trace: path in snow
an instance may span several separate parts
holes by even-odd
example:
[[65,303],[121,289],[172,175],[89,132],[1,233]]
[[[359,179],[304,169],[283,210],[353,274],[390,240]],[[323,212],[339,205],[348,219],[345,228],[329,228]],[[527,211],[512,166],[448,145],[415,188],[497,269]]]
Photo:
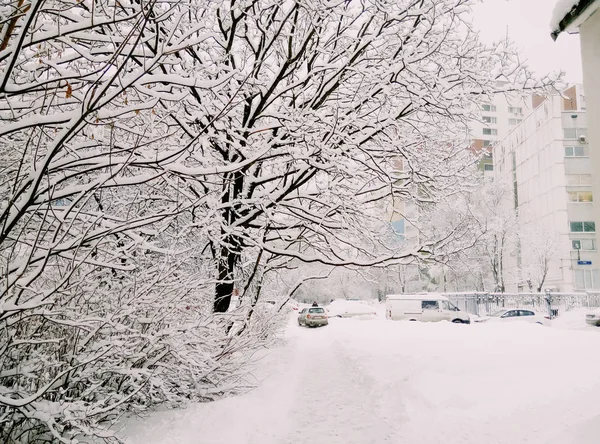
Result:
[[286,346],[274,350],[260,363],[258,376],[265,379],[258,388],[245,395],[193,406],[183,410],[153,413],[147,420],[130,421],[122,432],[130,444],[360,444],[372,443],[435,444],[439,443],[508,444],[586,444],[600,440],[584,441],[595,430],[600,430],[600,334],[594,329],[568,330],[530,325],[455,325],[447,323],[414,323],[379,320],[332,319],[330,326],[318,329],[308,329],[290,325]]

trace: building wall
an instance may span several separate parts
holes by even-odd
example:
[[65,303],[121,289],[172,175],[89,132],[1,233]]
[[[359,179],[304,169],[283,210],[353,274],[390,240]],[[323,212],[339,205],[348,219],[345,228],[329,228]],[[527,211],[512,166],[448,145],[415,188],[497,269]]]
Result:
[[[597,9],[580,27],[580,36],[583,70],[583,79],[586,91],[585,104],[584,104],[590,124],[588,130],[588,144],[590,148],[590,159],[591,169],[597,173],[592,176],[592,189],[599,202],[600,202],[600,9]],[[593,220],[600,222],[600,203],[596,203],[593,207]]]
[[[518,213],[518,231],[526,241],[529,236],[531,241],[522,243],[517,253],[505,258],[508,292],[526,288],[525,276],[519,271],[536,257],[536,249],[543,248],[543,239],[535,237],[547,233],[553,244],[549,271],[544,287],[552,287],[562,291],[570,291],[583,285],[587,275],[597,275],[594,286],[600,288],[599,259],[597,251],[573,251],[573,240],[582,241],[587,246],[595,240],[596,234],[588,232],[572,233],[570,222],[588,222],[599,220],[594,214],[595,205],[589,201],[590,183],[593,169],[589,160],[589,147],[581,143],[579,137],[585,134],[588,125],[585,112],[582,108],[584,101],[579,96],[583,89],[579,87],[569,89],[568,100],[558,95],[551,96],[541,103],[531,114],[494,148],[495,174],[498,180],[513,182],[517,198],[508,204]],[[592,260],[592,265],[577,265],[578,257],[582,260]],[[569,202],[575,198],[578,202]]]
[[[531,112],[532,108],[529,100],[524,100],[520,98],[509,98],[503,94],[496,94],[491,102],[485,105],[481,112],[482,121],[478,122],[473,122],[470,126],[472,136],[476,145],[481,147],[490,146],[500,141],[523,120],[525,116]],[[491,132],[496,134],[484,134],[487,132]],[[485,122],[486,118],[492,122]]]

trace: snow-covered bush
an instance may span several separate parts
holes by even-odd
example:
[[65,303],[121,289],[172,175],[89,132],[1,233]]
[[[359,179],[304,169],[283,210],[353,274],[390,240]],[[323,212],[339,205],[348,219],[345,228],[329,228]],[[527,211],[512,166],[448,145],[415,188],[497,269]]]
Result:
[[0,111],[1,125],[0,242],[0,441],[7,442],[74,442],[90,436],[113,440],[109,427],[125,411],[140,411],[161,403],[176,405],[195,400],[207,400],[245,388],[243,364],[254,350],[269,342],[275,324],[262,325],[263,335],[228,335],[228,328],[240,315],[213,315],[215,261],[206,247],[213,226],[211,214],[201,204],[212,199],[201,184],[176,169],[199,164],[191,155],[188,122],[179,120],[185,112],[181,99],[188,93],[214,84],[197,82],[188,69],[191,48],[199,42],[199,27],[188,6],[168,2],[88,1],[47,0],[4,3],[0,6],[3,26],[0,32]]

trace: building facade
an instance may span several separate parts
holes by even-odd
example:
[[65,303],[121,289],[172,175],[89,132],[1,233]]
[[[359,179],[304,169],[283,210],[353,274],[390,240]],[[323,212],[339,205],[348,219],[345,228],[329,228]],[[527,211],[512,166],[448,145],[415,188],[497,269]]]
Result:
[[473,142],[471,146],[472,152],[484,154],[481,158],[479,167],[484,173],[486,177],[493,178],[493,146],[503,139],[518,125],[522,122],[525,116],[530,113],[532,108],[530,100],[521,98],[510,98],[503,94],[496,94],[490,103],[483,104],[481,110],[481,116],[479,121],[473,121],[470,125],[470,131]]
[[588,125],[585,100],[582,85],[568,88],[562,95],[557,94],[544,98],[536,97],[539,106],[494,147],[494,167],[496,180],[508,182],[512,185],[513,192],[510,202],[506,202],[507,210],[514,211],[517,217],[517,233],[518,239],[516,251],[507,252],[504,259],[507,275],[507,291],[532,289],[531,280],[544,282],[543,287],[558,291],[570,291],[600,288],[600,259],[596,244],[596,222],[594,196],[592,185],[594,169],[590,162],[590,153],[593,149],[588,139]]
[[[557,38],[561,32],[579,33],[580,37],[584,86],[586,91],[586,106],[587,118],[590,123],[587,133],[588,145],[591,149],[586,163],[589,170],[599,172],[592,175],[591,190],[596,196],[600,196],[600,151],[593,148],[600,146],[600,0],[573,0],[567,1],[563,0],[558,2],[554,12],[551,25],[553,39]],[[592,206],[593,220],[600,221],[600,205],[596,204]]]

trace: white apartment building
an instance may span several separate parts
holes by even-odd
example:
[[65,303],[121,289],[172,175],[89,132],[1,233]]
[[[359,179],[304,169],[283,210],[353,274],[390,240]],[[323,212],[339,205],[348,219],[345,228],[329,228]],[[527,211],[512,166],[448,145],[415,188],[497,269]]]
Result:
[[531,112],[532,108],[531,101],[518,98],[510,98],[503,94],[496,94],[490,103],[482,105],[481,114],[481,120],[472,122],[470,126],[471,137],[473,138],[472,150],[477,153],[486,153],[480,163],[480,167],[486,176],[492,178],[493,176],[493,146],[503,139],[518,125],[523,121],[524,117]]
[[541,104],[494,147],[494,167],[496,179],[512,183],[514,194],[511,202],[506,203],[517,215],[519,235],[538,236],[538,241],[520,243],[517,251],[504,257],[507,281],[507,291],[527,290],[526,278],[522,270],[538,258],[543,239],[552,238],[553,246],[548,257],[548,271],[544,286],[559,291],[568,291],[600,288],[600,257],[596,248],[596,221],[594,217],[594,197],[592,191],[592,169],[589,159],[590,147],[587,137],[587,122],[583,89],[578,85],[562,92],[566,99],[557,94],[544,99],[536,96],[533,101]]
[[[600,52],[599,48],[600,36],[600,0],[571,0],[570,2],[558,1],[553,14],[551,26],[552,30],[552,36],[555,40],[563,32],[578,33],[580,37],[584,87],[587,92],[587,111],[589,121],[597,123],[589,126],[588,142],[592,147],[600,146],[600,101]],[[591,149],[589,162],[593,171],[600,171],[600,151]],[[600,197],[600,174],[594,174],[592,178],[592,191]],[[595,204],[595,220],[600,221],[600,205]]]
[[[479,167],[489,179],[493,179],[494,174],[493,170],[492,147],[509,134],[509,132],[522,122],[525,115],[532,111],[531,97],[523,99],[509,97],[503,94],[497,94],[489,104],[482,105],[480,120],[471,122],[469,129],[472,142],[471,150],[477,154],[485,153],[480,162]],[[419,219],[419,209],[414,203],[398,199],[393,202],[391,207],[385,211],[388,215],[390,224],[397,235],[401,237],[406,244],[408,249],[418,245],[420,240],[420,233],[413,223]],[[396,167],[401,171],[402,165],[400,161]]]

